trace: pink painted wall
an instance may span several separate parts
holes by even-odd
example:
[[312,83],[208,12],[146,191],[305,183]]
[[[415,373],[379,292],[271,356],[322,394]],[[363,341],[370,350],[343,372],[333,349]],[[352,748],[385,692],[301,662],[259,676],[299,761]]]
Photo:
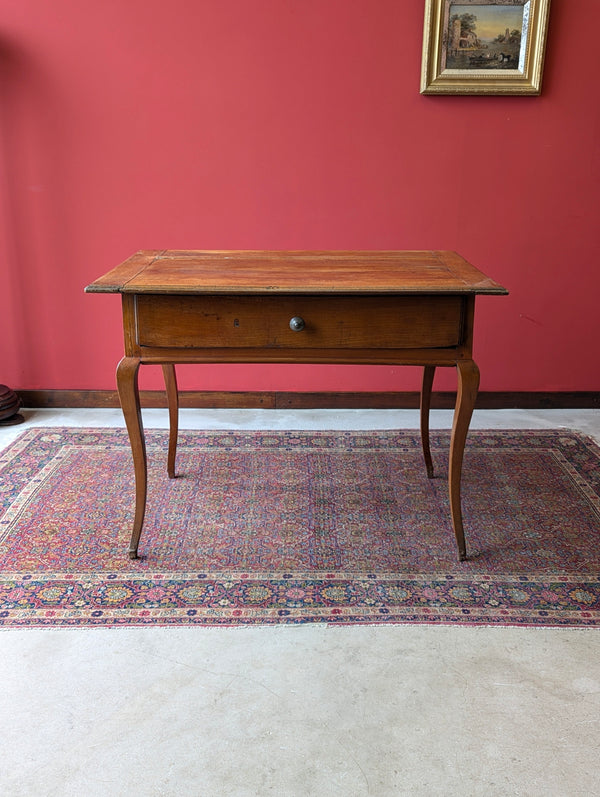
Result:
[[[600,4],[597,0],[553,0],[543,93],[540,98],[422,97],[419,88],[424,3],[411,0],[13,0],[0,0],[0,381],[16,389],[113,389],[115,365],[122,353],[119,297],[84,295],[83,286],[140,248],[453,248],[511,290],[510,298],[480,298],[476,317],[476,355],[482,370],[482,390],[600,390],[600,279],[598,211],[600,196],[600,104],[598,100],[597,59]],[[204,366],[182,370],[184,388],[269,390],[414,389],[419,381],[412,369],[388,368]],[[160,386],[159,374],[149,368],[142,386]],[[452,388],[455,376],[446,372],[435,384],[440,389]]]

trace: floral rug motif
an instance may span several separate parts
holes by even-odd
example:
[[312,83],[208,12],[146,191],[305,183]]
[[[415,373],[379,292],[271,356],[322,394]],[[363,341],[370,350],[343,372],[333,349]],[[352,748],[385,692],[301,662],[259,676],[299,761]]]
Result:
[[152,430],[146,432],[149,467],[148,506],[137,562],[126,557],[134,511],[133,467],[126,431],[119,429],[29,429],[0,454],[0,625],[16,627],[170,625],[229,625],[323,622],[341,624],[403,623],[547,626],[600,626],[600,448],[588,437],[565,431],[470,431],[463,468],[463,508],[468,560],[458,563],[447,493],[448,432],[434,432],[431,439],[436,478],[427,479],[417,431],[317,432],[274,432],[182,431],[179,438],[176,480],[166,476],[167,432]]

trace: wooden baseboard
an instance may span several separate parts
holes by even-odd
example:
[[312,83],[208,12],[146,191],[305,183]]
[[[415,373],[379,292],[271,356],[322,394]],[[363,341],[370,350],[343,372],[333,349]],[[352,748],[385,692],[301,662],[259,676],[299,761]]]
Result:
[[[302,409],[330,408],[335,409],[355,408],[360,409],[414,409],[419,407],[419,392],[250,392],[202,391],[185,391],[180,394],[180,406],[188,408],[227,408]],[[600,408],[600,392],[479,392],[476,409],[578,409]],[[106,390],[23,390],[18,392],[24,407],[37,408],[114,408],[120,406],[117,392]],[[166,407],[166,400],[163,391],[139,391],[142,407]],[[432,408],[454,408],[455,392],[433,392]]]

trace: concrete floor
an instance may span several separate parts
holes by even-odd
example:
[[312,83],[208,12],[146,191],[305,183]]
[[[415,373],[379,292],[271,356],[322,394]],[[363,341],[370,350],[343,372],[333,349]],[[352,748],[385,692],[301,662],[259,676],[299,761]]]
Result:
[[[0,631],[0,715],[1,719],[0,796],[180,795],[361,797],[365,795],[531,795],[569,797],[600,796],[600,631],[572,629],[459,628],[410,626],[339,628],[315,625],[232,629],[166,628],[17,630]],[[187,410],[181,412],[183,428],[293,428],[320,429],[416,428],[418,414],[408,411]],[[476,411],[471,428],[574,428],[600,439],[600,411]],[[30,425],[123,426],[117,410],[24,411],[28,426],[0,428],[0,448]],[[166,412],[157,410],[144,412],[146,427],[166,426]],[[450,412],[432,412],[432,428],[450,426]]]

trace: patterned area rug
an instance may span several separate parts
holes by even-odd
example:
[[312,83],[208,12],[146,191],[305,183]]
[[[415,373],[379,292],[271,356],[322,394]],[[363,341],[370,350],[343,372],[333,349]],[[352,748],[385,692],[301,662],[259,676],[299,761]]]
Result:
[[472,431],[468,438],[463,471],[463,509],[469,561],[459,564],[449,514],[446,477],[449,433],[431,434],[436,478],[427,480],[417,432],[181,432],[175,481],[166,477],[167,432],[148,431],[149,499],[138,561],[129,561],[127,551],[134,508],[132,462],[126,432],[114,429],[29,429],[0,454],[0,625],[13,626],[225,625],[324,622],[341,624],[397,623],[595,626],[600,623],[600,448],[589,438],[562,431]]

